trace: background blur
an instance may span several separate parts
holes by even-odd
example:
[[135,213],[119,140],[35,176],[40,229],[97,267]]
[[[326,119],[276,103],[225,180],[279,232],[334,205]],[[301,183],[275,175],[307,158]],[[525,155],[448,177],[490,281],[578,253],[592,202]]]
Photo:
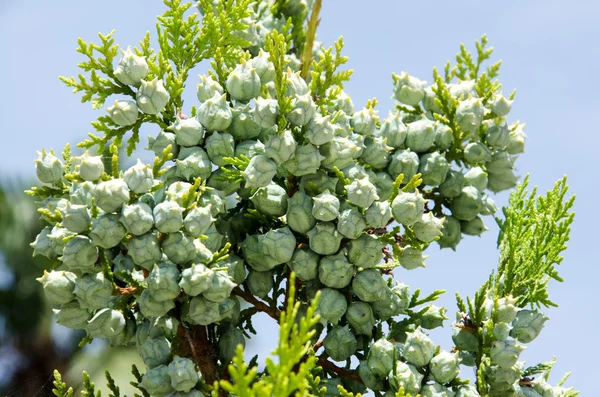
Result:
[[[358,109],[373,97],[377,97],[382,118],[393,105],[391,72],[405,71],[431,82],[431,68],[453,58],[462,41],[472,50],[474,41],[485,32],[496,49],[493,59],[503,59],[500,79],[508,95],[515,87],[519,90],[509,119],[526,121],[528,138],[525,154],[516,163],[521,174],[531,173],[531,182],[544,191],[566,173],[572,192],[578,196],[572,238],[560,271],[566,283],[551,285],[551,297],[561,308],[546,311],[551,318],[541,335],[522,356],[530,365],[558,357],[551,381],[556,382],[566,371],[574,371],[567,384],[576,386],[584,396],[596,395],[599,322],[597,285],[600,274],[596,238],[598,227],[595,210],[598,193],[598,161],[600,141],[596,117],[600,106],[597,74],[600,57],[600,3],[591,1],[535,0],[495,3],[477,1],[431,2],[408,2],[392,0],[324,0],[318,39],[329,45],[343,34],[354,77],[346,88]],[[47,396],[53,367],[75,374],[86,368],[98,379],[105,364],[114,369],[113,375],[126,374],[120,384],[129,383],[128,369],[136,354],[104,351],[101,344],[90,345],[80,354],[74,348],[81,337],[53,325],[52,312],[42,298],[40,285],[33,279],[40,276],[43,263],[31,260],[27,244],[34,239],[39,226],[34,210],[20,192],[33,182],[35,151],[45,147],[60,151],[66,142],[77,143],[93,130],[88,123],[99,115],[88,104],[80,105],[80,95],[73,95],[56,76],[78,74],[77,63],[83,59],[75,51],[77,37],[95,41],[97,33],[116,29],[116,41],[123,47],[137,44],[147,29],[154,33],[155,17],[163,11],[162,2],[142,0],[86,2],[72,0],[23,2],[0,0],[0,77],[0,117],[4,123],[0,131],[0,183],[3,191],[0,200],[0,264],[0,396]],[[470,296],[496,266],[496,226],[488,219],[490,230],[481,238],[465,238],[456,252],[430,247],[427,269],[397,272],[397,278],[426,293],[440,287],[449,291],[440,302],[449,309],[451,320],[455,311],[454,291]],[[266,354],[271,350],[277,329],[267,317],[255,323],[261,337],[248,345],[247,352]],[[433,331],[434,340],[447,349],[452,346],[449,327]],[[186,93],[188,111],[195,102],[195,80]],[[506,205],[508,193],[495,196],[499,205]]]

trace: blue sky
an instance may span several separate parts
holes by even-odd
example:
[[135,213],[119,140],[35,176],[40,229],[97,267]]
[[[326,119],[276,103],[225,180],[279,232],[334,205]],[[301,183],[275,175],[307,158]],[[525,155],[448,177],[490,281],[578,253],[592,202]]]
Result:
[[[502,59],[501,80],[507,93],[518,88],[511,119],[526,122],[528,139],[525,153],[516,163],[521,174],[530,173],[532,183],[545,190],[564,174],[568,175],[572,193],[577,194],[576,217],[569,247],[560,270],[566,283],[551,285],[551,296],[561,307],[546,311],[551,318],[542,334],[523,354],[530,364],[550,360],[554,354],[558,360],[552,378],[557,381],[565,371],[574,371],[568,384],[575,385],[587,396],[595,389],[600,322],[596,311],[600,261],[595,250],[598,222],[593,213],[598,195],[598,160],[600,144],[596,116],[600,107],[599,89],[596,75],[600,58],[600,3],[591,1],[516,1],[497,3],[476,1],[426,2],[324,0],[318,39],[329,45],[342,34],[346,44],[344,53],[350,57],[349,66],[356,71],[347,88],[357,107],[364,105],[369,98],[378,97],[380,114],[384,117],[392,104],[391,72],[405,71],[431,82],[431,68],[453,58],[461,41],[470,46],[482,33],[486,33],[495,49],[494,59]],[[93,40],[97,32],[107,32],[115,28],[117,42],[124,46],[137,43],[147,29],[154,33],[155,16],[163,11],[161,2],[140,0],[91,2],[30,0],[26,2],[0,1],[0,44],[3,54],[0,70],[2,93],[0,97],[0,116],[4,123],[1,134],[4,151],[0,161],[0,179],[33,177],[35,151],[44,148],[61,149],[65,142],[78,143],[92,129],[88,123],[99,115],[61,84],[56,76],[76,74],[80,56],[75,52],[77,36]],[[427,268],[410,272],[398,271],[397,278],[425,292],[438,288],[449,290],[442,303],[454,312],[454,291],[470,295],[496,265],[496,227],[489,218],[486,222],[491,230],[482,237],[464,239],[456,253],[431,247]],[[448,349],[452,345],[447,325],[444,330],[434,332],[435,341]],[[188,108],[195,103],[193,87],[186,94]],[[273,332],[272,324],[267,321],[259,327],[266,332]],[[506,204],[507,194],[499,194],[495,199],[502,205]],[[268,345],[261,344],[251,348],[263,351]]]

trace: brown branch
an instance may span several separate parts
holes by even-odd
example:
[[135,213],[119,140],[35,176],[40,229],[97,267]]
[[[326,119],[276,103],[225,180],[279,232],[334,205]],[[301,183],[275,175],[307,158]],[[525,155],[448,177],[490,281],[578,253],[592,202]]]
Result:
[[291,271],[289,270],[287,271],[286,280],[286,288],[283,306],[286,310],[287,307],[290,294],[291,284],[290,286],[290,281]]
[[183,330],[186,339],[189,345],[193,360],[198,366],[203,378],[208,385],[213,385],[215,381],[219,380],[218,371],[213,346],[209,343],[207,331],[205,326],[193,326],[189,329],[187,329],[180,324],[179,332]]
[[301,57],[302,64],[301,71],[301,77],[305,80],[307,80],[312,59],[313,47],[317,29],[320,22],[319,16],[322,0],[316,0],[313,6],[313,9],[309,20],[304,51]]
[[116,286],[116,291],[118,295],[134,295],[137,291],[137,287],[132,287],[134,286],[128,287],[122,287]]
[[356,380],[362,383],[363,382],[357,372],[343,368],[341,368],[329,361],[328,361],[326,356],[318,356],[318,365],[330,371],[334,372],[338,375],[345,378],[350,379]]
[[287,180],[288,182],[288,189],[287,193],[288,197],[291,197],[298,191],[298,187],[297,180],[295,176],[288,176]]
[[324,340],[322,339],[318,341],[313,345],[313,350],[315,353],[323,346]]
[[251,304],[258,310],[267,314],[278,322],[280,319],[280,311],[275,308],[269,306],[263,302],[259,300],[252,295],[244,291],[239,287],[233,288],[232,294],[240,297],[247,302]]

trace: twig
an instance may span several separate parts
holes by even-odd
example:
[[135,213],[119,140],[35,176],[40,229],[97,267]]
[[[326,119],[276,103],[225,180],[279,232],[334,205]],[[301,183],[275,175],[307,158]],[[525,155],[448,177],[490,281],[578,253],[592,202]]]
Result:
[[184,328],[185,336],[189,344],[193,359],[198,366],[203,377],[207,384],[211,385],[219,379],[216,363],[214,359],[215,353],[214,355],[213,347],[209,342],[206,326],[193,326],[190,330]]
[[336,373],[338,375],[345,378],[356,380],[362,383],[363,382],[358,373],[339,367],[327,360],[327,357],[323,356],[318,356],[318,365],[326,369]]
[[134,295],[137,291],[137,287],[132,287],[134,286],[128,287],[122,287],[116,286],[116,291],[118,295]]
[[325,340],[321,339],[313,345],[313,349],[315,353],[323,346],[324,341]]
[[246,301],[251,304],[258,310],[267,314],[271,317],[277,321],[279,321],[280,317],[280,311],[274,308],[270,307],[263,302],[257,299],[251,294],[244,291],[241,288],[237,287],[233,289],[232,294],[240,297]]
[[287,190],[288,197],[292,197],[298,190],[298,186],[296,177],[294,176],[288,176],[288,180],[287,178],[288,184],[288,192]]
[[309,74],[309,71],[312,59],[312,55],[313,47],[317,29],[320,22],[319,16],[322,0],[316,0],[309,20],[305,45],[304,52],[301,58],[302,62],[301,73],[301,77],[306,80]]

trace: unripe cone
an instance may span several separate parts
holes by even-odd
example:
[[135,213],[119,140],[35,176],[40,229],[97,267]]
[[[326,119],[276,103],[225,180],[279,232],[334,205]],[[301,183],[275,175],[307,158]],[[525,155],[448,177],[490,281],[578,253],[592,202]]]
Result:
[[287,161],[295,154],[296,146],[296,142],[291,132],[287,130],[280,134],[273,135],[267,142],[265,146],[265,152],[268,157],[274,160],[277,164],[281,164]]
[[69,204],[67,206],[65,214],[63,218],[63,223],[64,227],[71,231],[75,233],[81,233],[85,231],[90,227],[91,223],[91,218],[90,213],[87,206],[83,205]]
[[389,292],[387,288],[387,284],[383,278],[379,270],[373,269],[367,269],[356,274],[352,282],[352,291],[362,302],[372,302],[384,299]]
[[77,235],[70,239],[66,244],[62,253],[62,260],[65,267],[72,271],[82,273],[89,273],[93,271],[96,262],[98,258],[98,249],[89,238],[81,235]]
[[447,309],[443,307],[438,307],[432,304],[428,306],[428,309],[419,320],[420,326],[425,329],[434,329],[443,326],[443,321],[448,319],[445,314]]
[[413,365],[409,365],[401,361],[396,361],[394,370],[390,371],[389,376],[389,380],[390,384],[394,390],[398,390],[401,388],[407,393],[413,395],[417,395],[421,387],[421,384],[423,377]]
[[77,278],[74,273],[62,271],[53,271],[50,272],[44,271],[44,275],[36,280],[43,284],[44,292],[52,304],[66,304],[70,302],[74,299],[74,291]]
[[168,363],[169,356],[171,351],[171,343],[163,336],[158,336],[156,337],[149,337],[140,345],[138,345],[138,351],[142,359],[148,368],[153,368]]
[[137,92],[136,98],[137,104],[140,110],[145,113],[155,115],[161,113],[164,109],[169,100],[169,95],[165,88],[162,80],[155,78],[154,80],[150,81],[141,80],[141,84]]
[[197,86],[197,97],[200,102],[204,102],[208,100],[217,94],[220,96],[223,95],[223,88],[219,83],[215,81],[209,76],[203,75],[199,75],[200,82]]
[[180,292],[179,281],[180,277],[180,273],[177,267],[171,264],[165,263],[160,263],[153,266],[153,269],[146,280],[148,284],[148,291],[152,299],[156,301],[162,301],[171,300],[178,296]]
[[436,124],[430,120],[426,119],[415,121],[407,125],[407,136],[404,144],[411,150],[418,153],[426,152],[434,145],[436,136]]
[[207,290],[211,286],[212,280],[212,276],[214,275],[214,271],[201,264],[192,264],[191,267],[184,269],[181,274],[181,278],[179,285],[187,295],[196,296]]
[[378,134],[380,136],[386,139],[386,144],[394,148],[399,148],[404,142],[406,138],[407,129],[403,122],[399,113],[390,113],[384,121]]
[[404,176],[403,180],[406,184],[417,172],[419,167],[419,159],[418,155],[414,152],[410,150],[406,149],[407,150],[399,150],[394,153],[391,158],[391,161],[388,167],[388,172],[394,180],[401,174],[405,175]]
[[459,221],[455,217],[449,216],[450,217],[445,217],[445,221],[442,228],[442,234],[438,241],[441,248],[450,248],[454,250],[462,238],[461,233],[461,226]]
[[443,351],[435,357],[429,362],[429,367],[431,375],[435,380],[441,384],[447,383],[454,379],[458,375],[460,371],[458,353],[451,353]]
[[242,345],[242,347],[245,347],[245,338],[242,331],[239,329],[234,327],[230,327],[227,331],[220,336],[218,344],[218,350],[220,359],[227,363],[231,362],[236,353],[237,347],[238,345]]
[[424,88],[425,82],[420,80],[417,78],[409,75],[405,72],[401,72],[400,75],[393,74],[395,84],[394,97],[398,101],[411,106],[418,104],[425,96],[425,92]]
[[168,366],[163,365],[147,370],[143,376],[140,384],[151,396],[164,397],[173,391],[173,388],[171,384],[171,379],[168,373]]
[[373,315],[372,310],[369,304],[364,302],[352,302],[348,307],[346,314],[346,319],[354,331],[358,335],[364,335],[371,336],[373,328],[375,324],[375,319]]
[[274,183],[272,183],[264,187],[259,188],[250,198],[250,200],[261,213],[273,216],[281,216],[285,214],[288,206],[288,199],[287,192],[280,186]]
[[106,109],[112,121],[116,124],[120,126],[128,126],[136,123],[139,114],[138,109],[135,101],[129,100],[115,100],[114,105]]
[[201,124],[209,131],[223,131],[231,125],[233,116],[226,99],[226,95],[215,92],[213,96],[202,103],[198,109],[197,117]]
[[104,172],[104,166],[101,156],[90,156],[88,151],[86,150],[83,155],[76,158],[80,162],[79,167],[79,174],[84,180],[89,181],[96,181],[101,177]]
[[208,300],[200,296],[196,296],[190,300],[189,311],[189,317],[192,323],[202,325],[207,325],[221,320],[221,317],[219,309],[219,304]]
[[362,381],[364,382],[365,386],[372,390],[382,390],[384,387],[384,381],[383,383],[384,377],[388,375],[386,373],[383,377],[378,376],[372,372],[368,365],[366,361],[361,361],[358,367],[358,373]]
[[154,224],[154,219],[152,210],[149,205],[143,202],[138,202],[131,205],[124,205],[121,212],[120,221],[125,227],[128,232],[135,235],[141,235],[146,233],[151,230],[151,229]]
[[213,302],[220,303],[229,297],[235,285],[228,276],[227,272],[221,271],[216,271],[212,276],[211,283],[208,289],[203,292],[203,297],[208,300]]
[[197,237],[207,232],[210,227],[215,220],[212,215],[211,208],[210,204],[205,207],[195,207],[189,210],[183,221],[183,225],[188,233],[192,236]]
[[316,279],[318,271],[317,272],[320,256],[312,251],[307,247],[303,247],[295,250],[293,256],[288,265],[298,278],[305,281]]
[[121,205],[128,203],[130,199],[130,195],[128,187],[126,183],[123,179],[114,179],[108,181],[100,182],[96,187],[93,193],[95,199],[95,203],[99,208],[108,213],[117,211],[123,206]]
[[491,357],[492,363],[497,365],[501,368],[507,369],[515,365],[518,359],[521,352],[526,349],[524,346],[520,345],[514,340],[500,340],[492,342],[491,350]]
[[336,253],[339,249],[342,237],[332,223],[328,222],[319,222],[309,231],[307,233],[309,240],[310,249],[320,255],[331,255]]
[[187,358],[182,358],[178,356],[175,356],[172,362],[168,366],[167,372],[171,380],[171,386],[178,391],[188,392],[194,387],[199,380],[198,372],[193,361]]
[[366,210],[365,215],[366,224],[373,228],[381,228],[387,225],[392,218],[392,213],[390,204],[387,200],[385,201],[376,201]]
[[60,310],[54,310],[57,319],[57,323],[66,327],[76,329],[81,329],[85,328],[88,322],[92,316],[92,312],[89,310],[81,307],[76,300],[62,305],[61,306]]
[[244,140],[257,138],[260,134],[263,128],[255,121],[252,110],[250,108],[250,104],[236,104],[232,110],[232,122],[226,131],[231,134],[236,141],[240,141]]
[[347,260],[343,251],[341,251],[336,255],[325,256],[320,260],[318,269],[319,277],[319,281],[323,284],[331,288],[342,288],[349,285],[354,274],[355,270],[354,266]]
[[377,114],[379,112],[371,108],[364,108],[359,111],[354,113],[351,119],[351,125],[356,133],[365,136],[370,136],[374,134],[376,127],[379,118]]
[[277,171],[277,166],[274,162],[263,155],[257,155],[251,159],[247,167],[243,172],[243,175],[246,182],[246,187],[250,188],[263,187],[268,186],[271,182]]
[[153,265],[159,261],[162,257],[162,253],[160,249],[160,244],[157,237],[154,233],[150,232],[143,235],[136,236],[129,241],[128,252],[135,264],[144,268],[147,270],[151,270]]
[[121,50],[122,54],[122,57],[114,71],[115,77],[122,83],[128,85],[138,85],[141,81],[141,80],[147,76],[149,69],[145,58],[134,54],[128,46],[127,50]]
[[97,311],[93,318],[89,320],[86,330],[91,338],[108,338],[113,337],[121,333],[125,327],[125,319],[123,315],[120,311],[105,308]]
[[356,239],[362,234],[366,227],[366,222],[360,211],[356,208],[349,208],[339,213],[338,218],[337,230],[345,237],[352,239]]
[[400,223],[408,226],[412,225],[421,219],[424,209],[425,201],[419,191],[415,191],[414,193],[410,193],[400,192],[392,202],[392,212],[395,220]]
[[261,80],[255,68],[252,67],[252,63],[242,60],[241,64],[237,65],[227,78],[226,85],[227,90],[234,100],[235,99],[244,102],[246,102],[253,98],[256,98],[260,92],[261,86]]
[[375,374],[383,377],[387,376],[392,369],[394,363],[395,347],[393,343],[384,338],[377,340],[371,347],[367,359],[367,364],[370,370]]
[[126,234],[126,229],[119,221],[119,216],[115,214],[105,214],[107,215],[102,215],[93,220],[91,229],[89,235],[95,245],[104,248],[112,248],[118,245],[125,236]]
[[348,328],[344,327],[335,326],[328,332],[323,344],[326,352],[333,361],[343,361],[350,357],[357,350],[357,342],[355,336]]
[[260,271],[250,270],[249,274],[246,280],[250,291],[252,294],[262,299],[265,299],[271,291],[273,287],[273,273],[270,271],[266,271],[262,272]]
[[534,310],[529,310],[523,309],[517,313],[516,317],[512,323],[513,328],[509,334],[522,343],[530,343],[539,335],[545,323],[549,318],[544,315],[544,314]]
[[201,178],[203,181],[207,179],[211,176],[212,164],[206,152],[200,148],[195,146],[193,147],[182,147],[178,157],[175,161],[177,165],[177,175],[186,180],[192,181],[196,178]]
[[345,297],[341,293],[334,289],[328,288],[324,288],[320,290],[322,292],[318,302],[317,311],[321,318],[332,324],[337,324],[340,318],[343,316],[347,309],[347,302]]
[[39,180],[45,183],[55,183],[59,181],[63,176],[64,166],[61,160],[60,160],[55,156],[51,153],[45,152],[43,149],[42,152],[38,152],[38,159],[35,161],[36,165],[36,173]]
[[414,365],[417,367],[421,367],[428,364],[434,356],[435,346],[431,340],[426,334],[422,332],[420,327],[408,335],[404,348],[404,356],[409,363]]
[[349,245],[348,256],[349,261],[356,266],[365,269],[374,267],[379,264],[383,257],[382,249],[384,245],[376,236],[369,234],[363,234],[357,239],[351,241]]

